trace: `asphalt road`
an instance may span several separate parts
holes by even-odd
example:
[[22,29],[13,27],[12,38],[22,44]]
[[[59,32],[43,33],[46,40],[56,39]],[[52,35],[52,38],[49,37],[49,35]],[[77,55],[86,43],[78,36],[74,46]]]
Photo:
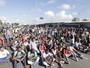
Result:
[[[85,58],[86,59],[79,60],[79,62],[77,62],[75,61],[70,59],[70,62],[72,63],[68,64],[63,64],[63,68],[90,68],[90,55],[84,54],[83,54]],[[0,64],[0,68],[13,68],[12,65],[12,63],[10,62],[8,63]],[[38,64],[33,67],[35,68],[43,68],[45,67]],[[23,68],[23,65],[20,63],[18,63],[18,68]],[[54,67],[53,65],[52,68],[58,68],[58,65],[55,63]],[[87,60],[87,58],[88,58],[88,59]],[[28,68],[29,68],[29,67],[28,66]]]

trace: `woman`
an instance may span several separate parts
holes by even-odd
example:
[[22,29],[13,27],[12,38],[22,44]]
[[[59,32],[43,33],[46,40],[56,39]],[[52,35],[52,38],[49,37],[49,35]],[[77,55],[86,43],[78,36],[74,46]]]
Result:
[[59,64],[61,68],[63,67],[61,63],[60,51],[59,53],[58,50],[56,47],[56,43],[54,43],[54,48],[53,46],[52,51],[54,58],[54,60]]
[[28,56],[28,64],[32,65],[36,65],[34,64],[38,63],[39,59],[40,59],[37,55],[36,51],[32,49],[30,51],[29,49]]

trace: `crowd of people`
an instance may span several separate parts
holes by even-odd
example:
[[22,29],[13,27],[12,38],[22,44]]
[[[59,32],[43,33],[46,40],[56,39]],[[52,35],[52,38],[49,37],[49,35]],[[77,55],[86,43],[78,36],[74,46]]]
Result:
[[2,29],[0,32],[0,64],[10,62],[10,60],[13,64],[13,68],[18,68],[17,64],[18,62],[22,62],[24,64],[24,68],[27,68],[29,64],[32,68],[35,64],[41,64],[46,67],[50,67],[54,65],[54,63],[56,63],[58,64],[60,68],[63,68],[63,64],[70,64],[69,58],[70,58],[75,61],[77,62],[81,59],[83,59],[83,54],[82,56],[81,52],[86,53],[90,52],[90,29],[86,28],[82,28],[68,27],[62,27],[58,28],[50,27],[36,27],[32,28],[28,27],[25,27],[16,29],[10,28]]

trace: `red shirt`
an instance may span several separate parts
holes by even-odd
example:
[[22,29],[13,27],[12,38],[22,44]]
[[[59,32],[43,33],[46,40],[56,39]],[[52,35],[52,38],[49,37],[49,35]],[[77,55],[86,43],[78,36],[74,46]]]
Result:
[[0,38],[0,44],[3,44],[3,39]]
[[68,48],[64,50],[64,54],[69,54],[70,50],[70,48]]
[[46,47],[43,43],[42,45],[39,46],[39,50],[42,51],[47,48]]
[[23,39],[23,37],[19,37],[18,40],[21,42]]

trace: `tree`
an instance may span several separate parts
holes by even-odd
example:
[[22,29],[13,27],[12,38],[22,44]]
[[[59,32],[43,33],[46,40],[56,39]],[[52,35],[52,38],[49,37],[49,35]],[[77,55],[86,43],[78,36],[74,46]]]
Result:
[[71,20],[73,21],[79,21],[80,19],[76,17]]
[[1,19],[0,21],[0,25],[2,25],[3,24]]
[[16,27],[20,26],[19,25],[19,23],[13,23],[12,25]]
[[87,19],[83,19],[82,21],[89,21]]
[[3,27],[3,23],[1,19],[0,22],[0,27]]
[[41,17],[40,16],[40,20],[43,20],[45,18]]

